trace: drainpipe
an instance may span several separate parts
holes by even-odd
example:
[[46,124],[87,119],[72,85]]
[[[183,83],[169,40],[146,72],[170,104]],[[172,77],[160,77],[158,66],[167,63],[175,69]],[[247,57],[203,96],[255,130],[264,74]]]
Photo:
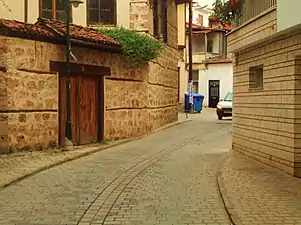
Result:
[[24,0],[24,23],[28,23],[28,0]]
[[[192,12],[192,0],[189,0],[189,41],[188,45],[189,49],[188,52],[189,50],[189,91],[190,95],[192,95],[192,83],[193,85],[192,76],[192,68],[193,70],[192,63]],[[193,111],[193,101],[192,97],[193,96],[189,96],[190,110],[192,113]]]
[[205,69],[206,71],[207,63],[206,65],[207,61],[207,51],[208,43],[207,45],[208,37],[207,39],[207,34],[205,31]]

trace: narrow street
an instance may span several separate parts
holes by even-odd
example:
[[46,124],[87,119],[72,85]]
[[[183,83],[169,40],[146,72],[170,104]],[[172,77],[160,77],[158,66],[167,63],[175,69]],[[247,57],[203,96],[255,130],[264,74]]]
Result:
[[219,192],[217,182],[217,175],[226,152],[231,148],[231,120],[218,121],[214,110],[206,110],[200,115],[192,115],[193,121],[155,133],[145,138],[122,145],[75,160],[42,172],[21,181],[0,191],[0,224],[7,225],[52,225],[63,224],[68,225],[125,224],[138,225],[147,224],[151,225],[160,224],[170,225],[175,224],[214,224],[227,225],[231,224]]

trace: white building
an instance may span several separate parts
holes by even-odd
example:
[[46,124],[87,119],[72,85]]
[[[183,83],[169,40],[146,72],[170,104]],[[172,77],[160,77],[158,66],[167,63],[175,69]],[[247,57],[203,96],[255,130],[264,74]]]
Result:
[[225,97],[228,92],[232,89],[233,85],[233,68],[231,59],[216,58],[214,59],[207,59],[205,66],[207,68],[199,71],[199,87],[198,92],[204,95],[204,106],[215,107],[216,102]]
[[[232,59],[228,56],[226,48],[226,34],[228,30],[216,25],[212,26],[209,22],[209,17],[213,11],[200,5],[193,7],[193,25],[192,44],[193,72],[192,76],[193,82],[193,91],[204,95],[204,101],[202,105],[215,108],[219,100],[225,96],[229,90],[231,90],[233,86],[233,72]],[[187,50],[186,59],[186,70],[188,75],[188,61],[189,54]],[[186,13],[187,29],[188,27],[188,13]],[[188,47],[188,36],[186,45]],[[187,79],[186,87],[188,87],[188,81]]]

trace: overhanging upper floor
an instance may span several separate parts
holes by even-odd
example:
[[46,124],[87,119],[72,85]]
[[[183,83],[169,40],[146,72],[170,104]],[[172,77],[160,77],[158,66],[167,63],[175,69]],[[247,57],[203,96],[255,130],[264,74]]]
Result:
[[233,2],[232,7],[236,8],[235,19],[233,22],[233,30],[227,35],[228,47],[228,51],[234,53],[263,41],[271,38],[276,35],[280,35],[293,29],[301,24],[301,15],[299,11],[301,7],[301,0],[289,0],[289,4],[287,0],[230,0]]
[[277,29],[276,27],[277,23],[276,0],[240,0],[238,11],[236,17],[236,19],[233,24],[234,29],[227,35],[228,49],[229,52],[234,52],[238,51],[242,48],[247,47],[276,33]]

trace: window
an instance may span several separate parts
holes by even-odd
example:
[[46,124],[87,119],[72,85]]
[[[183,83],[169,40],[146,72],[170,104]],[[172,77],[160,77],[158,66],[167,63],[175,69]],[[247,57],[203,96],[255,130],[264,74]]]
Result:
[[56,20],[63,21],[64,23],[66,18],[65,15],[65,0],[40,0],[40,17]]
[[198,18],[198,24],[202,26],[203,26],[203,15],[200,15],[199,13]]
[[154,31],[154,36],[157,38],[162,38],[165,43],[167,42],[167,1],[165,0],[153,0],[153,5]]
[[213,51],[213,40],[209,39],[208,41],[207,39],[207,52],[212,53]]
[[116,25],[116,0],[88,0],[88,24],[92,25],[95,24],[112,25]]
[[249,69],[249,89],[262,89],[263,87],[263,65],[259,65],[261,66],[251,67]]

